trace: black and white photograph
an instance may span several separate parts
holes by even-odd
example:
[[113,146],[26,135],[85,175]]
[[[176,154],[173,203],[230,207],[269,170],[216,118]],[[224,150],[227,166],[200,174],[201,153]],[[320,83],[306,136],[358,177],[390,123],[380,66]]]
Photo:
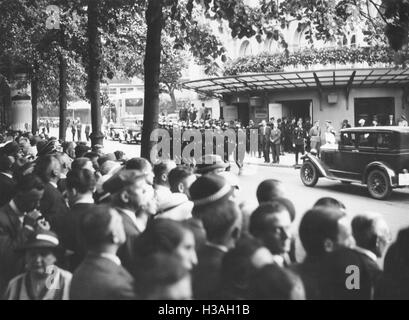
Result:
[[155,307],[146,303],[151,319],[227,317],[260,318],[259,300],[409,300],[409,0],[0,0],[0,300],[155,300]]

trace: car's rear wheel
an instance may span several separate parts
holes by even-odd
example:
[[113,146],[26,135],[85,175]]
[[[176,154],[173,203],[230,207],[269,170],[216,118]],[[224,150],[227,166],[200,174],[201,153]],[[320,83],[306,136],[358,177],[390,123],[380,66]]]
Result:
[[373,198],[381,200],[385,199],[389,197],[392,191],[392,188],[389,181],[389,178],[385,172],[377,169],[375,169],[370,172],[367,179],[367,187],[370,194]]
[[318,172],[316,168],[311,162],[307,161],[308,162],[304,162],[301,168],[300,172],[300,176],[302,181],[304,185],[311,187],[315,186],[318,180]]

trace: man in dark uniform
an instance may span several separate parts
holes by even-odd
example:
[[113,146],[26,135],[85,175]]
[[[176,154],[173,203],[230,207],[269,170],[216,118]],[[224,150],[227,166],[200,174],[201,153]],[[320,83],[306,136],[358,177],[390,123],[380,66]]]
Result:
[[304,154],[305,152],[304,146],[305,138],[305,132],[302,126],[302,122],[299,121],[296,127],[294,128],[293,133],[293,146],[295,150],[295,157],[296,165],[298,165],[298,153]]
[[309,135],[310,130],[312,126],[311,122],[309,117],[308,117],[305,122],[303,126],[305,132],[306,138],[306,143],[305,148],[307,152],[310,152],[311,148],[311,139]]

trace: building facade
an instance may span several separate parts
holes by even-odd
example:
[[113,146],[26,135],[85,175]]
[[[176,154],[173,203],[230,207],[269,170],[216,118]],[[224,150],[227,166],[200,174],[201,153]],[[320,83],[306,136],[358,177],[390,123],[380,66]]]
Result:
[[281,34],[288,46],[288,52],[273,38],[258,42],[255,38],[231,39],[229,28],[223,23],[213,25],[213,30],[217,33],[227,51],[229,61],[224,66],[224,77],[205,77],[184,83],[185,87],[203,94],[211,94],[220,99],[220,114],[226,120],[239,120],[246,126],[251,119],[257,123],[272,118],[292,117],[323,121],[331,121],[334,127],[339,129],[343,120],[348,120],[351,125],[357,125],[360,119],[364,119],[367,125],[371,125],[373,120],[377,120],[378,124],[385,124],[391,113],[397,119],[409,116],[409,69],[396,68],[394,53],[384,45],[368,45],[365,41],[363,32],[355,26],[354,30],[346,30],[344,35],[331,42],[315,41],[311,42],[307,40],[306,31],[298,28],[298,22],[294,21],[285,29],[281,29]]

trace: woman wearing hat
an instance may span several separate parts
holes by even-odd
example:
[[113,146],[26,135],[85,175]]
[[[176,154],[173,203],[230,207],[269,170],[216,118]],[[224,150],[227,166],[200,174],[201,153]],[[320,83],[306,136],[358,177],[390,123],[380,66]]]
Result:
[[55,233],[49,231],[43,230],[33,234],[33,235],[20,250],[25,254],[26,272],[12,279],[9,284],[4,297],[7,300],[68,300],[69,295],[69,291],[72,275],[71,273],[60,268],[55,265],[57,259],[58,251],[60,250],[59,241]]

